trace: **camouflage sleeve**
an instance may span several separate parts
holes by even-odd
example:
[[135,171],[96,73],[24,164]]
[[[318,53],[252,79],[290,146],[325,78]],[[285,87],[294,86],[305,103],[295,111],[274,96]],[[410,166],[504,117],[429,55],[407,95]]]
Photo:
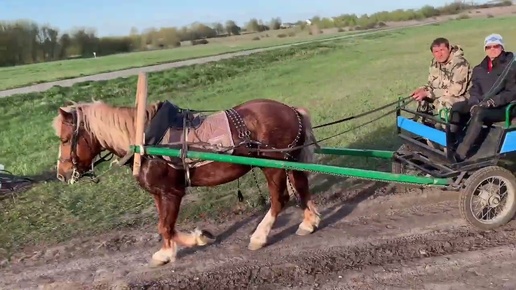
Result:
[[428,72],[427,83],[423,86],[421,87],[429,91],[432,89],[432,83],[436,76],[433,75],[432,69],[433,61],[429,67]]
[[462,96],[466,93],[470,76],[470,66],[467,61],[463,61],[454,65],[451,70],[446,73],[446,77],[444,85],[445,88],[439,89],[435,89],[430,86],[429,92],[429,96],[431,99],[450,98],[455,98],[459,96]]

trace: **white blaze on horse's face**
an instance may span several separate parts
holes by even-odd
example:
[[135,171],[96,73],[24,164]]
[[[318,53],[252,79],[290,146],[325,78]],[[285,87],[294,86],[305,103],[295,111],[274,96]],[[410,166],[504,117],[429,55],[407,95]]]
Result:
[[60,164],[61,154],[61,143],[58,148],[58,156],[57,160],[56,171],[57,179],[63,182],[62,177],[59,173]]
[[[72,184],[76,181],[79,174],[78,173],[75,166],[73,164],[71,151],[72,151],[70,138],[61,138],[61,140],[58,149],[58,155],[56,171],[57,179],[63,182],[68,182],[66,183]],[[62,154],[66,152],[68,154]]]
[[[73,163],[70,161],[71,157],[67,158],[67,159],[64,163],[62,160],[62,148],[63,144],[61,143],[59,147],[57,165],[57,179],[63,182],[65,182],[69,184],[73,184],[79,179],[80,175],[75,166],[70,166],[66,163]],[[63,166],[70,167],[72,168],[70,169],[63,169]]]

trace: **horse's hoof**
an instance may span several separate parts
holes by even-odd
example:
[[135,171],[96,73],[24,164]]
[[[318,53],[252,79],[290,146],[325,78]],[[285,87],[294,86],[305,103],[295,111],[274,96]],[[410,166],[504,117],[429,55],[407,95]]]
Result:
[[211,244],[215,242],[217,237],[210,232],[206,230],[202,230],[201,233],[202,234],[201,237],[200,237],[205,244]]
[[306,229],[298,228],[297,232],[296,230],[296,235],[300,236],[304,236],[309,235],[314,232],[312,231],[310,231]]
[[149,266],[150,268],[154,268],[162,266],[170,262],[168,261],[164,261],[153,259],[151,259],[150,263],[149,261]]
[[260,249],[264,247],[265,244],[257,243],[249,243],[248,245],[248,249],[252,251],[255,251]]
[[195,232],[197,236],[197,237],[196,241],[198,246],[204,246],[212,243],[216,241],[216,237],[210,232],[209,231],[196,229]]

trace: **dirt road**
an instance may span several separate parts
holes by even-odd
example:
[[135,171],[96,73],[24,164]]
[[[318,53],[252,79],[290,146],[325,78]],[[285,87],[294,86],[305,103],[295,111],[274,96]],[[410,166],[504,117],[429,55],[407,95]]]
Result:
[[[268,247],[254,252],[247,250],[249,234],[263,214],[240,217],[219,225],[205,224],[200,227],[210,230],[218,236],[217,243],[201,248],[180,250],[176,263],[160,268],[149,268],[147,264],[152,254],[161,244],[154,228],[73,241],[48,249],[38,249],[18,255],[14,262],[4,267],[0,284],[0,289],[113,289],[469,289],[515,289],[516,222],[493,232],[480,232],[466,226],[458,214],[456,193],[432,191],[392,194],[387,187],[358,181],[350,191],[329,193],[317,197],[323,218],[320,229],[310,236],[298,237],[294,233],[301,219],[301,210],[292,206],[283,213],[271,233]],[[193,229],[191,225],[183,225],[185,230]]]

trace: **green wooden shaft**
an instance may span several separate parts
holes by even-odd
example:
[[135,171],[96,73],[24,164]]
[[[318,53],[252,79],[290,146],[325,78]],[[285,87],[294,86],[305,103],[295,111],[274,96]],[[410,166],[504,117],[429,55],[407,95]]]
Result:
[[393,151],[375,150],[370,150],[356,149],[346,148],[326,147],[322,147],[319,149],[315,149],[315,153],[327,155],[351,156],[369,157],[385,159],[391,159],[395,153]]
[[[270,159],[249,157],[239,156],[235,156],[226,154],[192,151],[187,151],[186,156],[187,158],[239,164],[259,167],[263,167],[316,172],[326,174],[352,177],[387,182],[397,182],[424,185],[429,185],[444,186],[449,184],[449,180],[442,178],[423,177],[417,176],[376,171],[317,164],[313,164]],[[152,155],[177,157],[181,157],[181,150],[162,147],[144,146],[145,154]],[[140,147],[132,145],[129,149],[135,153],[140,153]]]

